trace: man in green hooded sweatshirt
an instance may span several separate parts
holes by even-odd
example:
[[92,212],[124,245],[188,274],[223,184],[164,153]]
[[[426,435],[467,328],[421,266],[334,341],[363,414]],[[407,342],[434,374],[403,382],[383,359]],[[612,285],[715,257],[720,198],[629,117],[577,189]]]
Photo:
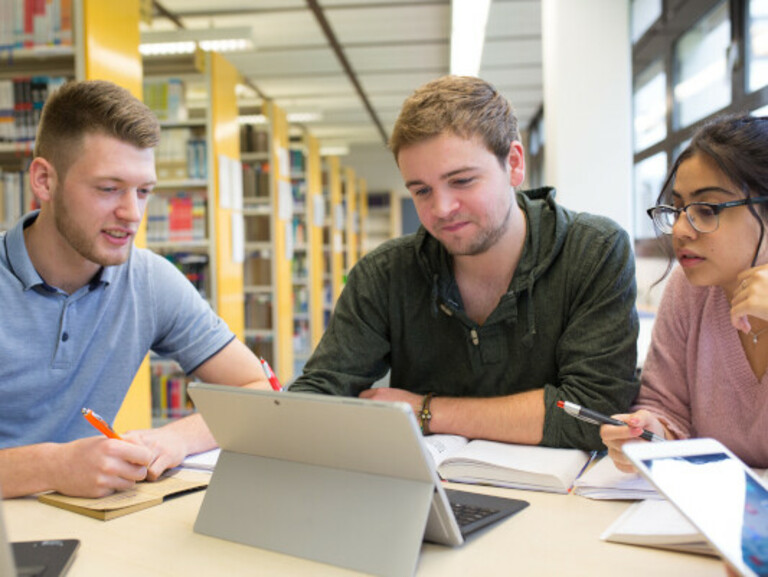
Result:
[[[386,242],[363,258],[352,270],[322,341],[290,389],[410,403],[425,433],[443,433],[515,443],[590,449],[602,448],[598,427],[572,418],[556,406],[558,400],[570,401],[607,414],[625,413],[637,394],[636,341],[638,331],[634,261],[628,234],[608,218],[570,211],[556,204],[554,188],[515,192],[525,177],[524,153],[511,105],[491,84],[473,77],[447,76],[424,85],[405,101],[389,143],[422,225],[417,233]],[[389,371],[391,386],[370,388]]]

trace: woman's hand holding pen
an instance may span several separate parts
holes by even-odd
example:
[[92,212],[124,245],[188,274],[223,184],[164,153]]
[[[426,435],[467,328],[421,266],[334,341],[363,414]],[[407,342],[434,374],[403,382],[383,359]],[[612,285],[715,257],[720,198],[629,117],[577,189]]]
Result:
[[631,414],[612,415],[615,419],[625,422],[630,426],[601,425],[600,434],[603,442],[608,449],[608,454],[618,469],[624,472],[635,472],[635,468],[622,452],[622,447],[627,441],[637,442],[644,429],[669,439],[666,429],[658,418],[648,410],[640,410]]
[[103,497],[116,491],[131,489],[137,481],[143,481],[147,474],[147,467],[153,458],[149,448],[134,443],[98,436],[93,436],[60,445],[46,464],[50,480],[49,484],[52,489],[67,495],[87,497]]
[[731,321],[734,327],[743,332],[747,333],[753,330],[747,318],[751,316],[768,321],[768,264],[749,269],[739,274],[738,282],[731,299]]

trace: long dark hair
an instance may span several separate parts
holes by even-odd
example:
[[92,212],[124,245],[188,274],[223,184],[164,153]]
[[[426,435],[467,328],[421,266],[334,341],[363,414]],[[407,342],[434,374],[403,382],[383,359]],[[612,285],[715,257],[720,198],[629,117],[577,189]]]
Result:
[[[671,204],[672,185],[679,167],[682,163],[697,153],[705,154],[715,162],[726,177],[740,188],[745,197],[768,197],[768,117],[755,117],[748,115],[730,115],[716,118],[705,124],[696,131],[689,144],[677,158],[666,179],[657,200],[658,204]],[[751,266],[755,265],[765,234],[765,222],[768,218],[768,204],[747,206],[760,225],[760,236],[756,247]],[[670,249],[670,258],[674,257],[667,242],[666,248]]]

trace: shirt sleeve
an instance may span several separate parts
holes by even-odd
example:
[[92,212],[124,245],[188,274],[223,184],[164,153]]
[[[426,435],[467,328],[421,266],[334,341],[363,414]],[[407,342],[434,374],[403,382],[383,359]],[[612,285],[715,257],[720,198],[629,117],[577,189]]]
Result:
[[686,354],[686,345],[690,339],[689,315],[686,313],[692,299],[686,298],[687,281],[682,270],[678,269],[673,272],[667,284],[658,309],[652,333],[651,343],[642,373],[640,392],[632,410],[646,409],[658,416],[674,435],[680,438],[688,438],[691,434],[691,401],[689,393]]
[[557,344],[558,383],[544,385],[546,409],[542,445],[561,447],[574,447],[590,450],[604,447],[599,435],[599,427],[573,418],[557,407],[557,402],[561,400],[573,402],[608,415],[626,412],[638,393],[636,373],[636,344],[639,327],[635,306],[636,290],[634,259],[628,235],[616,225],[612,225],[612,232],[597,235],[589,232],[591,225],[586,224],[580,236],[573,241],[561,257],[572,261],[573,278],[566,290],[570,304],[565,328]]
[[192,373],[197,367],[219,351],[234,338],[234,334],[189,281],[174,265],[164,258],[153,255],[150,261],[151,292],[154,296],[157,324],[152,349],[156,354],[174,359],[188,375]]

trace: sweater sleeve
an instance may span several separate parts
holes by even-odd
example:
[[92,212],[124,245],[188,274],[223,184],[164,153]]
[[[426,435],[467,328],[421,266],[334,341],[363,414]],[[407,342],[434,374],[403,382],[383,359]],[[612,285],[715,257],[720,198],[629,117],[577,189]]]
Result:
[[545,417],[542,445],[596,449],[603,447],[598,427],[572,418],[556,407],[559,400],[574,402],[606,414],[614,414],[627,411],[639,391],[636,373],[636,341],[639,328],[635,306],[636,292],[634,260],[628,235],[614,224],[608,233],[603,226],[599,236],[591,225],[584,224],[585,229],[574,240],[563,257],[578,263],[572,267],[572,276],[568,283],[569,301],[564,330],[557,344],[558,382],[545,385]]
[[645,409],[657,415],[678,438],[688,438],[691,434],[691,401],[689,393],[686,354],[686,345],[690,338],[690,316],[686,313],[692,304],[686,294],[688,282],[680,268],[674,270],[666,286],[654,323],[650,348],[642,371],[640,392],[632,410]]

